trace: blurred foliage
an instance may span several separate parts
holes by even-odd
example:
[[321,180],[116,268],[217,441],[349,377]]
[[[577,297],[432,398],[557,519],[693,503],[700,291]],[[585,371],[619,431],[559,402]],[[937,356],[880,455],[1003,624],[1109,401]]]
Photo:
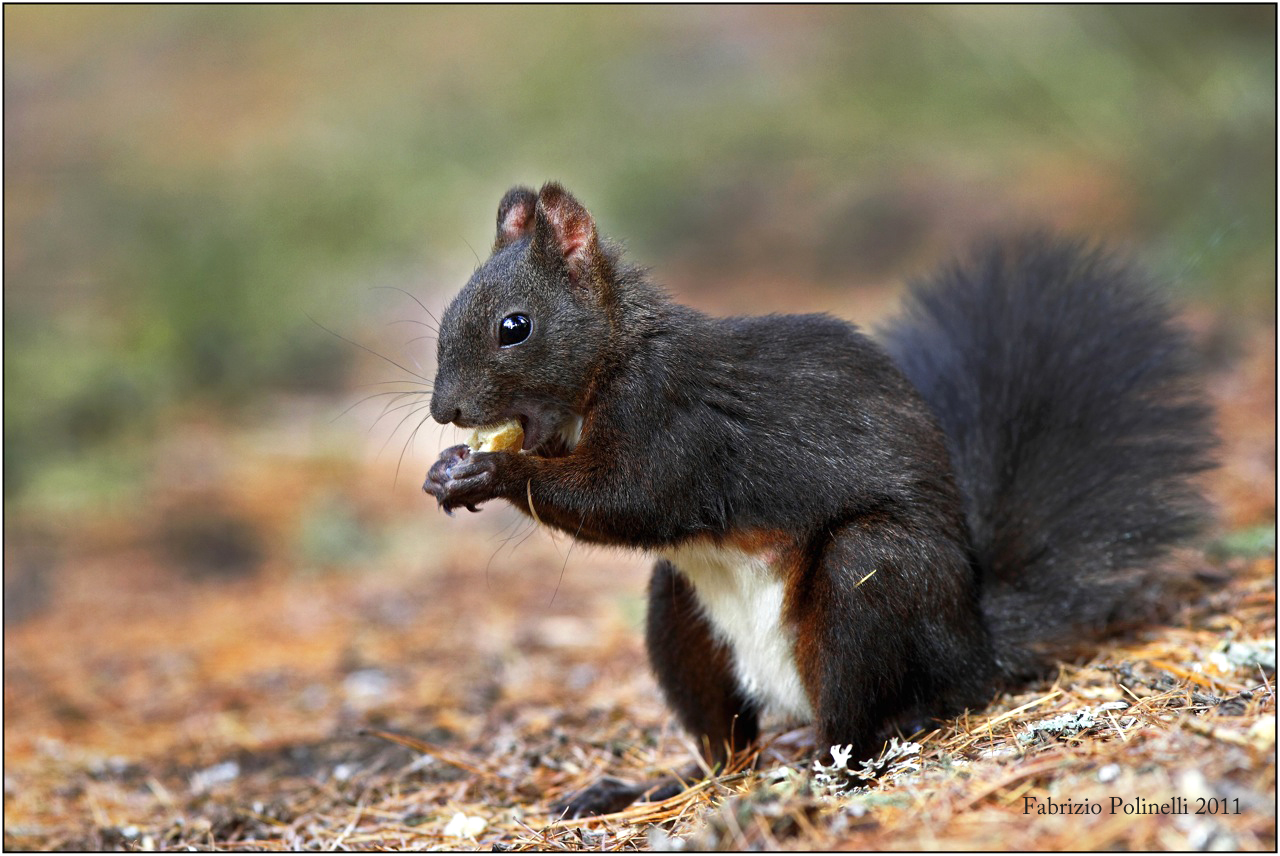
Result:
[[1207,552],[1209,556],[1221,560],[1235,557],[1248,559],[1275,555],[1276,547],[1276,527],[1274,522],[1270,522],[1235,530],[1224,535],[1208,545]]
[[1137,246],[1167,277],[1236,308],[1273,307],[1275,250],[1275,10],[1272,6],[667,8],[652,7],[44,6],[5,6],[5,498],[42,502],[71,490],[96,498],[137,481],[149,439],[181,408],[237,409],[275,391],[317,392],[341,388],[354,351],[309,321],[312,314],[351,334],[367,321],[352,310],[354,292],[375,283],[452,291],[489,240],[495,201],[512,183],[562,179],[598,213],[604,232],[627,237],[641,259],[699,266],[727,279],[740,271],[849,284],[904,275],[976,230],[1039,221],[1098,232]]
[[363,561],[379,554],[381,546],[374,527],[362,520],[359,511],[348,499],[338,494],[329,494],[313,499],[300,518],[294,544],[294,556],[300,567],[308,569],[355,568]]

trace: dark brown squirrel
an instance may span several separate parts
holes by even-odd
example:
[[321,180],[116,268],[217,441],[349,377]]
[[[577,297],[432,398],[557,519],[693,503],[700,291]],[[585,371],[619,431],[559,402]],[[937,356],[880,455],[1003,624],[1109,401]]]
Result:
[[[1211,465],[1210,412],[1197,393],[1189,343],[1155,288],[1134,268],[1084,244],[1035,235],[986,246],[973,260],[911,287],[903,315],[872,340],[853,325],[823,314],[714,318],[674,302],[598,234],[591,214],[558,184],[513,189],[500,201],[495,248],[443,314],[431,414],[438,422],[475,427],[518,418],[525,432],[522,451],[477,452],[455,445],[431,467],[424,486],[447,512],[499,498],[582,541],[640,548],[657,557],[649,589],[646,648],[669,704],[714,767],[757,738],[759,714],[773,709],[814,722],[819,747],[851,745],[856,759],[875,756],[887,735],[987,704],[1000,687],[1037,675],[1079,639],[1096,638],[1143,597],[1158,559],[1201,526],[1205,507],[1192,476]],[[574,815],[620,809],[646,789],[605,779],[563,806]]]

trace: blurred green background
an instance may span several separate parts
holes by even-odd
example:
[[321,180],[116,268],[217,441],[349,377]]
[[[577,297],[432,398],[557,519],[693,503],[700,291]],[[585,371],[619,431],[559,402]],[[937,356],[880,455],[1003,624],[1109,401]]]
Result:
[[[296,418],[328,421],[353,399],[355,384],[395,378],[399,373],[310,320],[430,373],[432,345],[415,325],[385,326],[388,320],[427,320],[407,296],[372,286],[403,288],[436,309],[488,250],[497,200],[509,185],[560,179],[684,299],[718,309],[730,293],[739,311],[787,309],[794,289],[817,289],[809,309],[918,273],[982,233],[1045,223],[1129,246],[1187,297],[1229,315],[1274,313],[1275,230],[1275,10],[1274,6],[902,7],[576,7],[10,6],[5,7],[4,493],[6,510],[39,515],[132,507],[149,490],[156,442],[177,422],[250,423],[283,401],[324,401]],[[357,434],[367,431],[377,411],[341,424]]]

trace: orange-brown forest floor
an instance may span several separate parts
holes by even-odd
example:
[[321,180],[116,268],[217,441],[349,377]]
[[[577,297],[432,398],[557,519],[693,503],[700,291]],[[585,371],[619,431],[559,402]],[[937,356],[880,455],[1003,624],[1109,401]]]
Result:
[[[333,403],[286,402],[249,428],[230,429],[193,417],[157,447],[155,507],[119,511],[67,527],[13,519],[5,532],[4,839],[5,849],[375,849],[854,848],[933,849],[1275,849],[1275,336],[1268,327],[1217,344],[1224,353],[1210,385],[1220,412],[1224,466],[1208,480],[1221,517],[1208,543],[1179,558],[1197,587],[1166,622],[1102,644],[1091,657],[917,738],[916,762],[842,800],[815,797],[792,771],[804,771],[812,737],[805,728],[768,727],[757,772],[728,775],[666,802],[591,821],[558,822],[547,806],[605,773],[627,778],[651,777],[683,766],[692,750],[665,711],[641,649],[645,563],[640,557],[583,548],[528,528],[505,508],[446,520],[416,488],[422,473],[403,471],[391,487],[397,439],[382,456],[329,452],[299,425],[328,421]],[[1031,725],[1087,707],[1095,716],[1057,733],[1032,734]],[[1091,814],[1038,813],[1050,803],[1083,805]],[[1130,813],[1161,804],[1186,813]],[[430,459],[423,441],[414,463]]]

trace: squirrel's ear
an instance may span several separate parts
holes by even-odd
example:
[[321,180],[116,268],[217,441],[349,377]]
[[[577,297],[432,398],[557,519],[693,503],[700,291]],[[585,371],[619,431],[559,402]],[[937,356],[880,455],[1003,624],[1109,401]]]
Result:
[[553,182],[543,186],[537,198],[534,229],[535,233],[534,246],[548,263],[564,265],[575,285],[592,276],[602,259],[593,218],[575,198],[559,184]]
[[531,232],[534,224],[534,212],[538,197],[530,188],[518,186],[508,191],[500,201],[497,214],[497,235],[495,241],[494,252],[506,246]]

